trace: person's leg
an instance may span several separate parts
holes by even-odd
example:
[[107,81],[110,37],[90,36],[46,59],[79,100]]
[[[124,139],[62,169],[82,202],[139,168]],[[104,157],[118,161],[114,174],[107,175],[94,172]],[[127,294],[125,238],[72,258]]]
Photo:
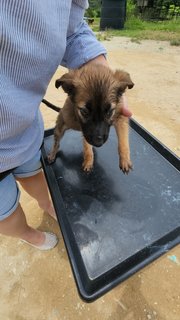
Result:
[[12,173],[7,176],[0,182],[0,233],[4,235],[9,236],[16,237],[26,241],[30,244],[35,246],[41,250],[47,250],[51,249],[56,245],[58,241],[57,237],[53,234],[48,232],[42,232],[32,228],[27,224],[25,215],[19,203],[20,193],[18,186]]
[[35,199],[37,200],[38,204],[42,209],[48,213],[54,218],[56,219],[56,216],[52,202],[50,198],[46,181],[44,174],[41,168],[41,163],[40,159],[41,155],[41,151],[39,150],[31,159],[17,168],[15,169],[13,173],[16,179],[21,185],[26,192]]
[[44,233],[32,228],[27,224],[25,215],[20,204],[19,204],[15,211],[9,216],[0,222],[0,233],[4,235],[15,237],[22,239],[34,245],[42,245],[45,240],[45,236]]
[[41,171],[35,175],[29,177],[21,178],[16,178],[19,182],[25,191],[31,196],[36,199],[40,208],[41,208],[55,218],[56,218],[56,216],[49,194],[47,185],[43,171]]

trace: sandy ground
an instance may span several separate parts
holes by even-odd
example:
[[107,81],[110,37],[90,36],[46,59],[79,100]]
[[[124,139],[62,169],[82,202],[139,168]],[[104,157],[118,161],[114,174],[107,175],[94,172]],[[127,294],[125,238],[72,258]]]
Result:
[[[41,252],[15,239],[0,236],[0,284],[0,320],[59,320],[63,319],[72,320],[80,319],[91,320],[144,320],[148,319],[169,320],[180,320],[180,246],[178,246],[93,303],[87,304],[79,298],[60,231],[57,224],[37,207],[36,202],[24,192],[22,192],[21,202],[26,214],[28,222],[41,230],[50,230],[58,234],[60,241],[58,246],[50,252]],[[180,48],[169,46],[167,42],[144,41],[140,44],[134,43],[126,38],[115,38],[104,43],[109,53],[108,57],[109,63],[113,68],[122,68],[129,71],[135,84],[134,88],[128,92],[128,99],[134,118],[166,145],[176,154],[180,156]],[[56,104],[62,105],[65,97],[63,93],[59,93],[54,87],[54,80],[65,71],[62,67],[56,73],[49,86],[46,97]],[[43,113],[46,129],[54,126],[56,114],[42,105],[41,109]],[[172,255],[176,256],[176,260],[171,259]]]

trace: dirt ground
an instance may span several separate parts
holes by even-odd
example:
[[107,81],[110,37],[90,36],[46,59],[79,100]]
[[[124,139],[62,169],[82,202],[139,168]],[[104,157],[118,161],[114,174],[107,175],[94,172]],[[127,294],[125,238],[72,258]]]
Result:
[[[26,214],[29,224],[42,230],[49,230],[58,234],[60,241],[57,247],[49,252],[41,252],[15,239],[6,237],[0,235],[0,320],[60,320],[64,319],[71,320],[144,320],[148,319],[157,320],[180,320],[180,246],[178,246],[136,274],[96,301],[90,304],[85,303],[79,298],[62,238],[57,223],[38,208],[36,202],[22,191],[21,202]],[[180,157],[180,47],[171,47],[167,42],[143,41],[139,44],[132,42],[127,38],[115,38],[104,43],[108,51],[108,60],[111,68],[123,68],[131,74],[135,87],[127,93],[130,107],[136,120]],[[66,70],[62,69],[58,69],[49,86],[46,97],[56,104],[62,105],[66,94],[61,93],[54,88],[54,80]],[[41,109],[44,117],[46,128],[54,127],[56,113],[42,105]]]

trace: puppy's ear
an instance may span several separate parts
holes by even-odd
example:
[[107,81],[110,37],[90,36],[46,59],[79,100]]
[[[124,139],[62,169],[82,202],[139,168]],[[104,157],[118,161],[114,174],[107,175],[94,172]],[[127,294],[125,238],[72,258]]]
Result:
[[55,87],[58,89],[61,85],[63,89],[69,96],[73,96],[71,95],[75,94],[75,86],[73,82],[74,77],[73,76],[73,72],[69,72],[69,73],[64,74],[61,78],[57,79],[55,83]]
[[127,87],[129,89],[133,88],[134,84],[131,79],[129,73],[126,72],[121,70],[116,70],[114,74],[114,76],[116,80],[118,83],[118,87],[119,93],[123,93]]

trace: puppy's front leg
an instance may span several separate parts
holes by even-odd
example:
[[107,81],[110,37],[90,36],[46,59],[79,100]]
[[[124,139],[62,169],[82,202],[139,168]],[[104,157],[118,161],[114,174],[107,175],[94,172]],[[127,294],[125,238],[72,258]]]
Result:
[[116,122],[114,126],[115,126],[116,131],[118,139],[118,144],[119,160],[119,164],[120,168],[123,172],[128,174],[128,172],[133,168],[132,163],[130,159],[129,137],[129,131],[128,126],[129,126],[127,117],[121,116],[120,116]]
[[65,130],[67,130],[68,129],[65,123],[64,122],[61,111],[60,112],[57,119],[56,124],[54,131],[54,142],[53,147],[49,155],[48,156],[48,162],[51,163],[55,161],[56,155],[59,148],[60,141],[64,134]]
[[92,170],[94,161],[94,156],[92,146],[87,142],[85,138],[83,138],[84,155],[84,160],[82,166],[84,171],[89,172]]

